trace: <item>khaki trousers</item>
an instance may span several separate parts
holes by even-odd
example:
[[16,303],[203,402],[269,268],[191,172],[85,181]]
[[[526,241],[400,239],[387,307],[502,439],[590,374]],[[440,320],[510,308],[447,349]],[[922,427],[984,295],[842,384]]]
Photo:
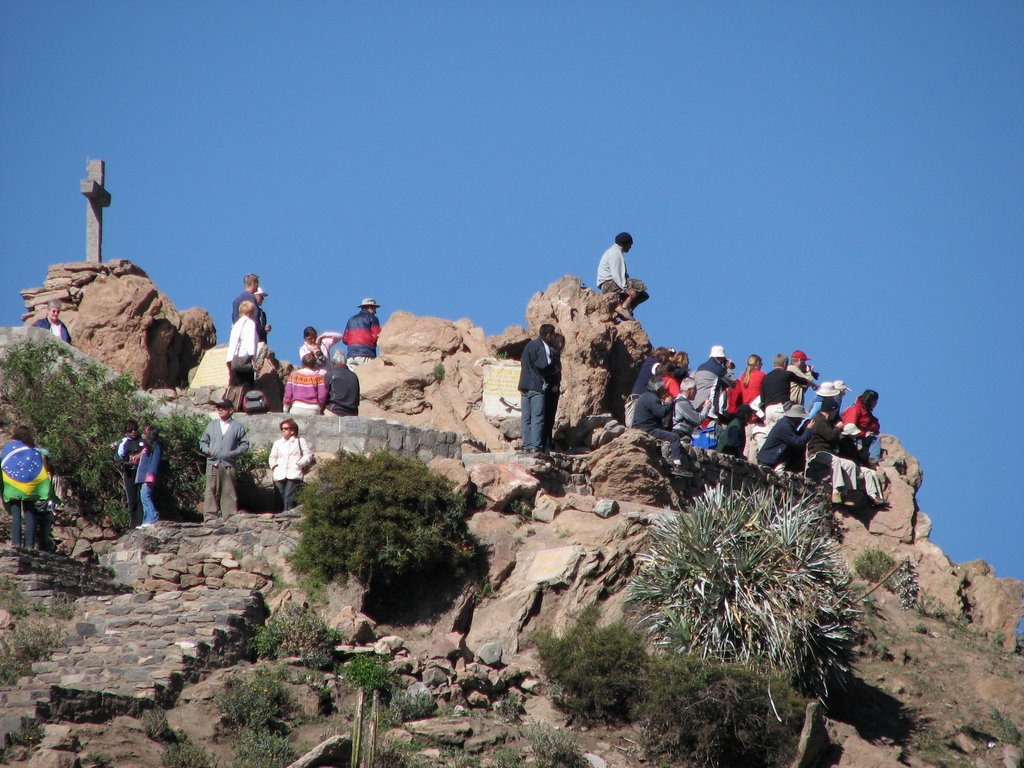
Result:
[[237,513],[236,470],[234,466],[207,464],[206,473],[206,487],[204,503],[204,512],[208,515],[215,515],[228,516]]

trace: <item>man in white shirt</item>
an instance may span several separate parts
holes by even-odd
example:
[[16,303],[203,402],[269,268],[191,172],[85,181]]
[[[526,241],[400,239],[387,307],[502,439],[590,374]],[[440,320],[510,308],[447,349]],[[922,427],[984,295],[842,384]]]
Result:
[[624,256],[632,247],[633,239],[627,231],[617,234],[614,244],[602,254],[597,273],[597,285],[604,294],[616,293],[620,300],[614,310],[615,314],[625,320],[633,320],[632,310],[649,298],[645,283],[628,275],[626,268]]
[[48,304],[47,315],[34,323],[33,327],[43,328],[49,330],[54,336],[70,345],[71,343],[71,338],[66,326],[60,322],[59,316],[61,308],[61,302],[58,300],[51,300]]

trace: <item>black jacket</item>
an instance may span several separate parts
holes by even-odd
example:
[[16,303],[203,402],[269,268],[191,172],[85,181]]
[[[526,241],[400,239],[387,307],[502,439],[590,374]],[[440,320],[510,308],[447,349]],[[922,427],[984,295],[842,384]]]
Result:
[[557,356],[552,354],[552,361],[549,360],[545,342],[542,338],[538,337],[527,344],[522,354],[521,361],[521,370],[518,388],[521,392],[533,391],[538,392],[545,391],[548,378],[556,364],[551,362],[557,360]]

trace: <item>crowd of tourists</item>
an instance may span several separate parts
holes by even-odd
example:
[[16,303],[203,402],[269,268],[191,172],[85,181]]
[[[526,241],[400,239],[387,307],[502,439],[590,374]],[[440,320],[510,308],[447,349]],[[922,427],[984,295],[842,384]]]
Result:
[[876,470],[881,457],[880,424],[874,413],[879,397],[876,391],[867,389],[844,410],[843,399],[851,391],[842,380],[821,381],[806,353],[798,349],[790,355],[776,354],[770,372],[763,373],[761,356],[750,354],[743,372],[736,376],[736,367],[720,344],[711,347],[708,359],[691,372],[688,354],[663,347],[655,349],[644,361],[625,408],[626,425],[669,442],[674,471],[681,473],[682,445],[722,452],[777,472],[801,472],[814,479],[830,478],[833,503],[852,503],[855,492],[862,491],[874,506],[884,505],[884,477]]

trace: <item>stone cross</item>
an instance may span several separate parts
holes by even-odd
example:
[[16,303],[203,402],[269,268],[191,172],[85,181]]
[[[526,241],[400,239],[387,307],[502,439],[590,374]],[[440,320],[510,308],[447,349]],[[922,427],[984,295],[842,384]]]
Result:
[[83,179],[80,184],[82,194],[87,198],[86,221],[86,261],[98,263],[102,262],[102,230],[103,208],[110,206],[111,202],[111,196],[104,186],[105,163],[101,160],[90,160],[87,165],[87,179]]

